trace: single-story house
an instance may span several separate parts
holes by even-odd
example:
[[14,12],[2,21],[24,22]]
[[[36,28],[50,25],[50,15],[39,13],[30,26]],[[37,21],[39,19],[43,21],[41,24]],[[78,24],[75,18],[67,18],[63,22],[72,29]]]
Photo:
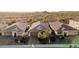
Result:
[[55,34],[58,35],[77,35],[78,34],[78,30],[72,27],[68,24],[65,24],[58,21],[54,22],[49,22],[50,26],[52,29],[53,31],[54,29]]
[[30,36],[36,37],[39,31],[45,31],[49,33],[51,33],[51,31],[49,27],[48,23],[44,23],[40,21],[33,23],[27,32],[29,35]]
[[4,35],[9,35],[16,36],[14,35],[18,36],[22,36],[28,29],[28,24],[27,23],[17,22],[13,24],[8,26],[5,28],[4,27],[3,33],[4,31]]

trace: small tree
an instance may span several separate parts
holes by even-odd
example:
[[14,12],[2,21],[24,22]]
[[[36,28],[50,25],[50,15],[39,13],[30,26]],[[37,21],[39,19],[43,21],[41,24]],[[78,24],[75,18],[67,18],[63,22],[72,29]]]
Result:
[[38,33],[38,38],[44,39],[48,37],[48,33],[45,31],[41,31],[39,32]]
[[43,43],[44,44],[50,42],[48,41],[49,39],[48,40],[49,35],[48,32],[44,31],[40,31],[39,33],[38,31],[38,37],[39,41]]

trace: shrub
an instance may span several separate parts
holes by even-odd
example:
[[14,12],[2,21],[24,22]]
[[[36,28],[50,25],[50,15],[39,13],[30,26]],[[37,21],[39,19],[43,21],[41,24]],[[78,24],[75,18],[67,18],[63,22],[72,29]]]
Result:
[[47,32],[45,31],[42,31],[38,32],[38,38],[44,39],[48,37],[49,36]]
[[49,35],[46,31],[41,31],[39,32],[38,33],[38,41],[39,39],[40,43],[45,44],[49,43],[49,37],[48,39]]
[[69,48],[77,48],[77,45],[69,45]]
[[49,37],[52,42],[55,42],[57,37],[55,36],[57,35],[50,35]]
[[74,48],[77,48],[77,45],[74,45]]
[[15,41],[17,44],[19,40],[20,42],[21,43],[26,44],[28,42],[29,36],[17,36],[15,37]]
[[70,45],[69,44],[69,48],[72,48],[74,46]]
[[59,38],[60,40],[64,40],[66,38],[62,35],[60,35]]
[[18,43],[18,40],[19,42],[22,38],[22,36],[16,36],[15,38],[15,42]]
[[23,36],[21,40],[21,43],[26,44],[27,44],[28,40],[29,40],[29,36]]

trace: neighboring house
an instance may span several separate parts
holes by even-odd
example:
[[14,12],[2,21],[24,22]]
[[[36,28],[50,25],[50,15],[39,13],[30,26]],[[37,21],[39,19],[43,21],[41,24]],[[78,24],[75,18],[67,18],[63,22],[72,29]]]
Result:
[[54,29],[55,34],[58,35],[77,35],[78,34],[78,30],[76,30],[76,29],[72,27],[67,24],[64,24],[60,22],[56,21],[57,22],[49,22],[50,26],[52,29],[53,31]]
[[14,35],[18,36],[22,36],[28,29],[28,24],[27,23],[17,22],[13,24],[6,27],[3,31],[4,31],[4,35],[9,35],[16,36]]
[[76,20],[69,20],[69,25],[74,28],[78,30],[79,30],[79,20],[78,19]]
[[40,31],[45,31],[49,33],[52,31],[50,29],[48,23],[43,23],[40,21],[33,23],[27,32],[28,32],[30,36],[37,36],[37,33]]

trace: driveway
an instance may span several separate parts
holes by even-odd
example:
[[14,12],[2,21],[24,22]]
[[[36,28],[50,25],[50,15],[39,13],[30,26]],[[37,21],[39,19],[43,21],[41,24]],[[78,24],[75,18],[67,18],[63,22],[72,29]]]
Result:
[[29,42],[28,40],[28,44],[40,44],[37,38],[33,37],[30,37]]

